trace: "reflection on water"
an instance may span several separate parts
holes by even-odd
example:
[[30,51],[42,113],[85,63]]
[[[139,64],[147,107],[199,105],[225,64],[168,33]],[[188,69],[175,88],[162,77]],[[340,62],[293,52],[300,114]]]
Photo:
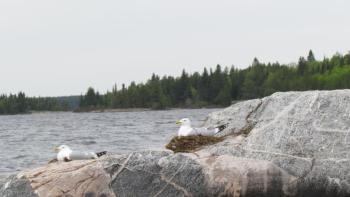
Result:
[[167,142],[177,131],[177,125],[175,125],[175,121],[181,118],[187,117],[191,119],[194,125],[200,125],[205,119],[209,113],[219,109],[193,109],[189,110],[150,111],[138,112],[117,112],[95,113],[72,113],[68,112],[40,113],[26,115],[0,116],[0,174],[17,171],[23,169],[42,165],[54,157],[53,147],[57,145],[64,144],[71,146],[74,149],[98,151],[105,150],[112,153],[119,154],[134,151],[148,149],[162,149]]

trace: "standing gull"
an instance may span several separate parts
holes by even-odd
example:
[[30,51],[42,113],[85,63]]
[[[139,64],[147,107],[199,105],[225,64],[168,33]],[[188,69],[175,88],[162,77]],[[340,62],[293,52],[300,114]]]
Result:
[[55,150],[57,153],[57,160],[66,162],[74,160],[81,160],[92,159],[96,159],[107,153],[106,151],[98,152],[99,153],[91,152],[81,152],[73,151],[66,145],[61,145],[57,147],[56,146]]
[[175,123],[181,125],[178,131],[178,136],[188,136],[199,135],[208,136],[212,136],[220,132],[226,128],[227,126],[227,124],[221,125],[220,126],[205,128],[207,127],[197,128],[192,128],[191,126],[191,122],[188,118],[184,118],[180,120]]

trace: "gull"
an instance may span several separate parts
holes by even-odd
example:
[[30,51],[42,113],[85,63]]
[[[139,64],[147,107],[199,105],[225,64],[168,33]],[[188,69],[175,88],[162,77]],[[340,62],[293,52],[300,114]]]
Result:
[[191,125],[191,121],[188,119],[190,118],[184,118],[180,120],[175,123],[181,125],[178,131],[178,136],[189,136],[198,135],[209,136],[213,136],[226,128],[228,124],[221,125],[219,126],[211,127],[205,128],[207,127],[196,128],[192,128]]
[[61,145],[55,148],[55,152],[57,152],[57,161],[62,162],[68,162],[74,160],[83,160],[92,159],[96,159],[108,153],[105,151],[94,153],[96,152],[81,152],[73,151],[69,146],[65,145]]

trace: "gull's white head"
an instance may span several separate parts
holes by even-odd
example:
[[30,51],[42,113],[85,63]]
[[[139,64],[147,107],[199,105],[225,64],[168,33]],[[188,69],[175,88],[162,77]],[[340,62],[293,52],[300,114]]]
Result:
[[182,126],[191,126],[191,120],[190,122],[189,118],[184,118],[180,120],[175,123],[178,124]]
[[61,145],[59,146],[54,148],[54,151],[57,152],[63,151],[67,151],[72,150],[66,145]]

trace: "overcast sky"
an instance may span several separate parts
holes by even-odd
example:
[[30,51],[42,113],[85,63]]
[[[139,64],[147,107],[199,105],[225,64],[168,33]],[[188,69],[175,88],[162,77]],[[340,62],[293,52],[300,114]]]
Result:
[[40,96],[76,95],[85,92],[90,85],[103,92],[111,88],[113,84],[130,83],[130,81],[142,82],[149,78],[153,72],[162,75],[180,75],[183,68],[191,72],[202,71],[204,66],[213,67],[217,64],[228,66],[234,65],[241,68],[247,67],[256,56],[260,61],[278,61],[282,63],[295,62],[299,56],[305,56],[309,49],[313,50],[317,58],[323,58],[324,55],[329,56],[337,52],[345,53],[350,50],[350,1],[346,0],[203,0],[126,0],[122,1],[114,0],[93,1],[86,0],[0,0],[0,93],[24,91],[31,96]]

